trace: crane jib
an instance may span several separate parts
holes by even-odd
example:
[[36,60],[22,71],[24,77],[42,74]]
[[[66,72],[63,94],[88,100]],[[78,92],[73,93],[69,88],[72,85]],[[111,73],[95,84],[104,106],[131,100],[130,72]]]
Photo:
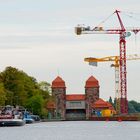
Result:
[[[97,26],[93,28],[92,28],[89,26],[85,27],[82,25],[83,26],[77,25],[79,26],[75,27],[75,32],[77,35],[86,34],[119,34],[120,36],[119,44],[120,54],[119,58],[120,58],[119,62],[120,68],[120,86],[120,93],[121,97],[118,101],[120,102],[120,109],[122,114],[126,114],[128,113],[128,109],[127,92],[127,84],[126,67],[126,43],[125,38],[130,36],[132,34],[129,32],[134,32],[136,35],[140,30],[140,28],[128,28],[130,29],[125,28],[121,19],[120,15],[120,11],[116,10],[113,14],[116,14],[118,19],[120,28],[112,29],[104,29],[103,27]],[[97,62],[103,62],[101,61],[97,60],[99,61]],[[115,61],[118,62],[118,61],[119,60]]]

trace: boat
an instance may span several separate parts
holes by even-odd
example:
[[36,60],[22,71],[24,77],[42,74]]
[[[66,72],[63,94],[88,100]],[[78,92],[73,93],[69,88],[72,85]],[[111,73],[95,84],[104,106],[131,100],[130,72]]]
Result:
[[21,119],[15,118],[14,118],[10,115],[0,115],[0,126],[21,126],[25,125],[25,121]]
[[37,115],[30,115],[32,119],[36,122],[41,122],[41,120],[39,116]]
[[31,116],[29,112],[27,111],[25,111],[23,116],[23,120],[28,124],[36,122],[35,121]]
[[18,109],[13,107],[13,106],[8,105],[3,107],[2,107],[0,111],[0,126],[21,126],[25,125],[25,121],[21,118],[24,118],[22,116],[22,112],[18,111]]
[[31,118],[26,118],[22,119],[27,123],[25,124],[30,124],[36,122]]

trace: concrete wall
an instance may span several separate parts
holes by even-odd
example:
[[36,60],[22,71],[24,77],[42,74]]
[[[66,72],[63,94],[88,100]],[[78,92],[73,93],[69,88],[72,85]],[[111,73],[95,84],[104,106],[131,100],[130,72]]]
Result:
[[85,101],[66,101],[66,109],[85,109]]
[[86,118],[86,110],[84,109],[67,109],[66,112],[66,120],[85,120]]

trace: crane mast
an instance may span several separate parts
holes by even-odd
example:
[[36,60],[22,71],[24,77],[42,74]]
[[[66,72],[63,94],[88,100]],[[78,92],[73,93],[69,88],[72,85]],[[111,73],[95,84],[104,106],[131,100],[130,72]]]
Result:
[[119,47],[120,55],[119,53],[120,60],[119,58],[120,70],[120,78],[119,76],[120,82],[120,93],[121,95],[120,100],[120,104],[121,112],[122,114],[126,114],[128,113],[128,109],[127,92],[127,78],[126,61],[126,43],[125,38],[131,35],[131,33],[127,31],[131,31],[135,33],[135,34],[139,32],[140,30],[140,29],[130,29],[126,30],[121,19],[120,14],[119,16],[120,11],[116,10],[114,13],[116,14],[120,24],[120,28],[118,29],[109,29],[105,30],[101,27],[96,27],[92,29],[88,26],[88,27],[79,26],[75,27],[75,31],[77,35],[86,34],[119,34],[120,38],[119,39]]
[[115,12],[116,12],[121,28],[120,35],[120,42],[119,40],[120,48],[120,84],[121,100],[120,99],[121,104],[120,102],[121,108],[120,106],[121,110],[122,115],[123,114],[127,114],[128,112],[128,108],[127,93],[127,78],[126,73],[127,75],[126,66],[126,46],[125,35],[125,31],[126,31],[123,24],[119,14],[119,11],[116,10]]
[[[98,58],[88,57],[84,59],[85,62],[89,62],[89,65],[96,66],[97,66],[97,63],[100,62],[112,62],[112,61],[115,63],[111,64],[112,65],[110,66],[115,68],[115,102],[116,100],[115,105],[117,115],[118,113],[119,115],[121,110],[120,105],[120,100],[121,102],[120,98],[121,100],[120,91],[120,78],[119,73],[120,61],[120,57],[118,56],[106,56],[108,57]],[[126,58],[127,62],[129,60],[140,60],[140,56],[136,54],[132,54],[134,55],[127,55]]]

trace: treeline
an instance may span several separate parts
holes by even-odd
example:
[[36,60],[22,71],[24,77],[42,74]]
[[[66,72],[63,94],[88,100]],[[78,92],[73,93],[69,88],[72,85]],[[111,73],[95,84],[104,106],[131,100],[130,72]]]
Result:
[[[128,101],[128,113],[140,113],[140,103],[136,101],[132,100],[130,101]],[[115,98],[113,102],[111,97],[110,96],[109,101],[114,107],[115,108],[116,101]]]
[[14,106],[18,105],[19,106],[23,106],[34,114],[36,114],[42,116],[47,116],[47,112],[46,105],[49,100],[52,100],[51,92],[50,88],[50,84],[44,81],[38,83],[36,79],[35,78],[28,75],[24,72],[10,66],[11,67],[6,67],[6,69],[2,72],[0,74],[0,106],[10,105]]
[[137,102],[133,100],[132,100],[128,102],[128,109],[129,113],[140,113],[140,103]]

